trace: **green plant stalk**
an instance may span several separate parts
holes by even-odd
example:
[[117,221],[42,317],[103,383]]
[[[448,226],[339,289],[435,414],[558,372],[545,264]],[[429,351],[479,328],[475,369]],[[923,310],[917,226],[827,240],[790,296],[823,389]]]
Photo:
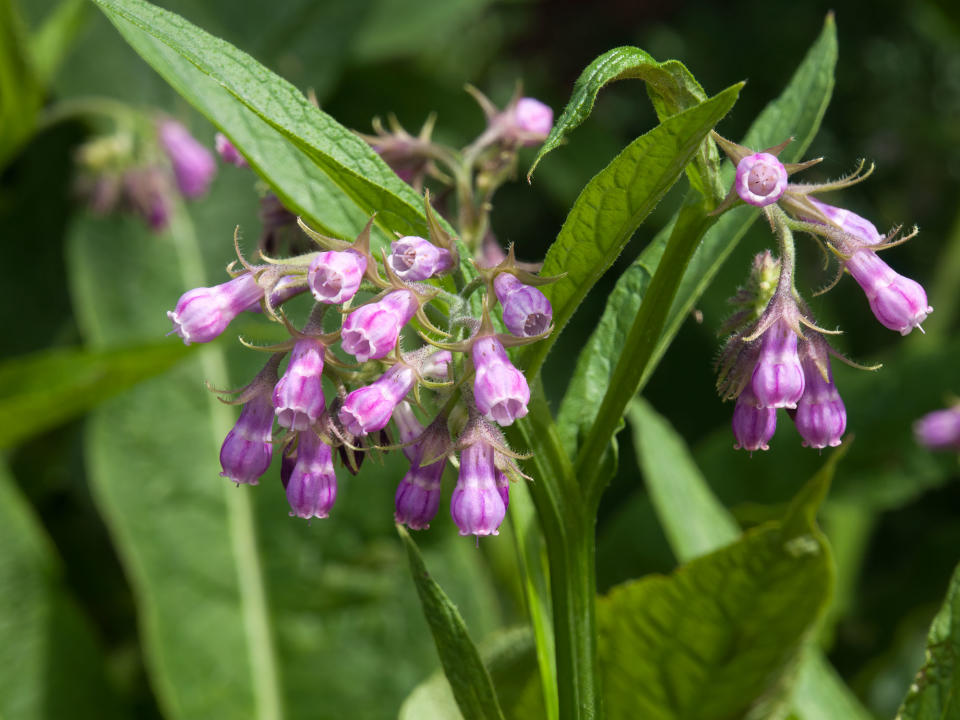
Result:
[[582,495],[574,477],[572,465],[561,445],[538,378],[535,382],[528,416],[510,433],[534,452],[535,480],[528,485],[538,514],[547,549],[555,640],[558,703],[560,720],[600,720],[603,716],[602,700],[598,681],[596,637],[595,518],[594,508],[583,502]]
[[697,192],[698,201],[686,203],[682,208],[666,248],[628,335],[597,416],[584,441],[576,461],[575,477],[579,478],[586,505],[592,512],[597,506],[607,480],[606,474],[602,471],[604,454],[619,426],[627,405],[633,399],[665,325],[670,309],[686,268],[703,235],[716,221],[718,217],[707,214],[707,207]]

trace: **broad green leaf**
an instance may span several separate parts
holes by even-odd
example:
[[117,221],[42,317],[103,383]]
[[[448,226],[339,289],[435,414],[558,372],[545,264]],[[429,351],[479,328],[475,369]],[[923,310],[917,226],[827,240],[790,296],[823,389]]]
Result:
[[51,541],[9,475],[5,465],[0,463],[0,571],[0,668],[0,717],[21,720],[41,720],[47,718],[120,718],[118,702],[106,679],[105,658],[86,619],[69,595],[62,577],[62,568]]
[[[740,532],[734,519],[711,491],[681,438],[663,417],[657,414],[641,397],[632,402],[628,414],[633,431],[634,443],[645,479],[646,487],[673,550],[680,561],[687,561],[729,544]],[[791,700],[794,715],[800,720],[869,720],[869,716],[840,678],[818,648],[809,644],[803,652]],[[827,472],[831,472],[840,454],[835,452],[828,461]]]
[[711,492],[682,439],[664,418],[657,413],[641,398],[636,398],[630,405],[628,416],[633,432],[634,446],[646,483],[646,487],[671,545],[680,561],[687,561],[714,550],[735,540],[741,534],[736,522]]
[[[480,654],[490,673],[507,720],[538,720],[545,717],[542,699],[536,677],[535,667],[536,659],[533,637],[527,628],[518,628],[499,632],[480,646]],[[450,684],[442,672],[438,671],[414,689],[401,708],[399,720],[460,720],[464,717],[457,706]]]
[[571,98],[540,149],[528,173],[528,179],[544,156],[564,142],[567,135],[589,117],[598,94],[603,87],[611,82],[629,78],[644,80],[647,84],[661,119],[698,104],[706,99],[707,95],[688,69],[680,61],[672,60],[659,62],[640,48],[626,46],[613,49],[596,58],[581,74],[575,84]]
[[398,177],[366,143],[315,106],[298,90],[240,50],[194,26],[181,17],[140,0],[94,0],[130,44],[172,86],[229,137],[290,209],[300,214],[317,227],[345,237],[355,235],[374,212],[381,227],[412,234],[423,234],[425,227],[421,197]]
[[168,343],[100,352],[93,352],[78,348],[53,349],[11,359],[0,364],[0,447],[8,447],[79,414],[136,383],[166,370],[186,354],[186,347]]
[[925,662],[910,687],[897,715],[897,720],[944,720],[958,716],[960,712],[960,636],[960,565],[953,574],[943,605],[933,620],[928,635]]
[[31,57],[40,83],[45,86],[49,84],[84,24],[90,11],[89,3],[84,0],[61,0],[57,6],[34,32],[30,44]]
[[27,141],[33,132],[38,112],[42,102],[43,90],[31,58],[24,24],[14,0],[0,0],[0,129],[0,170],[4,167],[23,143]]
[[638,226],[679,177],[706,135],[729,110],[735,102],[741,86],[735,85],[704,102],[668,119],[630,144],[603,170],[590,181],[578,197],[556,239],[547,252],[542,271],[544,276],[566,273],[566,277],[542,289],[552,303],[555,330],[551,337],[525,349],[521,356],[524,367],[533,374],[538,370],[553,342],[589,290],[620,254]]
[[[676,220],[664,227],[630,267],[622,274],[608,300],[603,315],[577,362],[576,368],[557,417],[559,431],[569,452],[575,453],[580,434],[592,425],[610,383],[617,361],[625,351],[625,342],[669,242],[678,240],[690,247],[700,243],[685,270],[668,316],[637,387],[615,389],[616,393],[631,396],[645,384],[697,300],[759,213],[754,208],[740,207],[726,213],[718,219],[707,218],[701,223],[676,224]],[[782,155],[789,161],[798,160],[814,138],[831,95],[837,51],[835,29],[832,18],[828,16],[825,27],[779,98],[767,106],[748,131],[743,143],[758,148],[770,146],[789,136],[797,138]],[[733,171],[728,163],[723,174],[726,184],[732,182]],[[636,348],[629,348],[628,357],[636,354]],[[675,237],[681,233],[690,237]]]
[[492,680],[476,646],[470,636],[462,616],[438,583],[430,575],[416,544],[402,525],[396,527],[406,548],[411,572],[421,603],[426,620],[430,626],[443,669],[464,720],[503,720],[503,715]]
[[828,489],[833,470],[831,461],[794,499],[783,520],[748,531],[739,541],[690,562],[668,577],[652,576],[616,587],[599,601],[600,657],[609,719],[635,718],[700,720],[739,717],[766,717],[782,705],[789,679],[805,640],[828,602],[834,578],[829,547],[813,519]]
[[[103,404],[93,412],[87,424],[86,453],[91,489],[134,590],[150,680],[166,718],[285,719],[392,718],[411,688],[436,667],[435,652],[394,531],[391,502],[403,469],[398,457],[366,465],[358,477],[342,477],[332,517],[310,524],[288,516],[289,508],[274,468],[258,487],[235,487],[219,477],[218,450],[238,411],[221,403],[203,386],[236,387],[248,382],[264,358],[224,337],[168,371]],[[179,210],[170,233],[151,235],[135,219],[77,220],[68,243],[71,287],[81,329],[92,348],[111,348],[163,337],[170,327],[163,313],[187,287],[209,284],[197,245],[198,238],[224,238],[223,217],[238,219],[230,185],[216,184],[199,213],[207,220],[195,229]],[[477,632],[486,633],[494,623],[496,602],[471,543],[458,542],[448,520],[439,517],[424,555]],[[230,364],[239,371],[228,374],[224,354],[234,346]],[[223,254],[211,253],[211,265],[221,271]],[[377,692],[356,679],[377,678]]]

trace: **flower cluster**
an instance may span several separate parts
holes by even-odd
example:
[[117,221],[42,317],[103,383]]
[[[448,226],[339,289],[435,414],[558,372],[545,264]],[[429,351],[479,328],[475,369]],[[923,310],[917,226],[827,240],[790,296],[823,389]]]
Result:
[[118,124],[137,128],[139,132],[123,129],[109,135],[100,136],[83,145],[78,152],[78,161],[82,169],[80,191],[85,196],[91,210],[102,216],[118,208],[138,214],[153,231],[163,231],[169,224],[175,192],[191,200],[205,195],[216,173],[216,164],[212,153],[190,134],[186,127],[173,119],[165,118],[155,122]]
[[718,388],[724,399],[736,399],[732,423],[737,449],[766,450],[776,428],[776,410],[783,407],[792,418],[806,446],[816,448],[839,445],[846,428],[846,410],[833,381],[830,356],[845,360],[823,337],[830,332],[820,328],[794,285],[795,253],[793,231],[802,231],[817,237],[838,260],[840,268],[832,287],[846,270],[863,289],[871,309],[881,325],[905,335],[921,325],[931,311],[922,285],[893,271],[877,254],[913,236],[898,239],[896,229],[883,237],[871,222],[848,210],[829,205],[814,197],[818,193],[842,189],[868,176],[861,169],[840,181],[818,184],[790,184],[788,176],[820,161],[784,165],[776,157],[788,143],[756,153],[714,134],[715,138],[737,167],[734,186],[716,212],[721,212],[741,201],[762,209],[779,240],[780,258],[767,251],[756,256],[749,281],[732,300],[738,308],[724,327],[730,334],[718,363]]
[[[321,247],[304,255],[252,265],[241,254],[232,279],[217,286],[187,291],[168,314],[175,332],[187,343],[213,341],[244,310],[260,311],[287,326],[291,339],[265,349],[272,354],[262,371],[229,402],[243,406],[238,421],[224,441],[220,455],[223,477],[240,484],[256,485],[271,465],[275,447],[280,448],[282,478],[292,515],[303,518],[328,517],[339,489],[333,461],[337,455],[348,472],[356,472],[366,453],[401,448],[411,465],[396,491],[395,520],[415,529],[427,528],[439,506],[443,469],[459,455],[459,475],[451,500],[451,514],[462,535],[496,535],[509,501],[509,480],[523,477],[499,429],[526,415],[531,392],[524,374],[512,364],[506,348],[539,340],[552,331],[550,302],[534,285],[546,282],[519,267],[510,251],[498,266],[480,270],[466,283],[456,241],[440,224],[427,200],[428,237],[402,236],[378,257],[371,249],[372,219],[353,243],[321,235],[301,223],[302,230]],[[284,303],[308,292],[314,303],[301,330],[290,324]],[[450,274],[460,293],[449,293],[434,279]],[[499,303],[507,333],[496,332],[492,313]],[[432,421],[422,424],[417,412],[433,415]],[[447,330],[434,326],[439,317]],[[482,299],[473,293],[486,287]],[[419,347],[403,351],[418,339]]]

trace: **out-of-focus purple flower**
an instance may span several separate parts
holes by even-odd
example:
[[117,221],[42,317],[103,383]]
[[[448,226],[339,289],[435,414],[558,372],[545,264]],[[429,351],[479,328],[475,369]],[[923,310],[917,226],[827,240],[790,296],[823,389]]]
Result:
[[475,340],[470,350],[475,368],[474,395],[477,407],[484,416],[502,426],[509,426],[516,419],[524,417],[527,413],[530,396],[529,386],[523,374],[511,364],[502,343],[494,336],[486,336]]
[[503,308],[503,320],[511,334],[520,337],[528,337],[541,334],[548,329],[552,320],[552,306],[544,294],[535,287],[523,284],[511,273],[499,273],[494,280],[494,287],[496,295]]
[[769,450],[768,443],[773,436],[776,428],[776,409],[768,407],[758,407],[758,402],[751,389],[748,385],[737,399],[732,418],[732,428],[736,442],[735,449],[744,449],[752,452],[758,450]]
[[846,261],[846,268],[865,292],[872,311],[881,324],[904,335],[909,334],[914,327],[919,327],[933,309],[928,303],[924,288],[917,282],[901,275],[880,259],[874,251],[868,248],[861,248],[854,251]]
[[332,460],[332,450],[316,434],[308,430],[299,434],[296,462],[286,487],[286,494],[291,510],[291,515],[306,519],[315,518],[326,518],[335,501],[337,492],[337,481]]
[[272,431],[274,414],[268,386],[264,385],[263,390],[254,394],[245,402],[239,418],[224,440],[220,451],[221,475],[239,484],[258,484],[260,477],[268,470],[272,456]]
[[750,382],[759,407],[776,408],[795,408],[804,390],[804,375],[797,351],[798,338],[793,329],[784,320],[776,320],[763,335],[760,354]]
[[960,405],[951,408],[934,411],[922,417],[915,422],[913,427],[916,440],[919,444],[934,450],[960,450]]
[[283,376],[276,385],[273,394],[273,401],[278,424],[291,430],[304,431],[316,423],[325,408],[325,403],[321,379],[324,365],[324,346],[320,341],[310,338],[304,338],[297,341],[293,348],[288,366]]
[[847,209],[836,207],[820,201],[811,195],[807,195],[807,199],[826,217],[845,232],[852,235],[865,244],[870,245],[876,245],[883,241],[883,237],[877,230],[875,225],[870,221]]
[[308,280],[311,291],[317,301],[329,304],[341,304],[353,298],[359,288],[367,266],[367,258],[359,252],[353,250],[331,251],[320,252],[309,265]]
[[164,120],[159,127],[159,136],[160,142],[171,162],[178,186],[183,195],[189,198],[197,198],[205,193],[216,172],[216,164],[212,153],[194,138],[182,124],[173,120]]
[[295,238],[300,236],[297,227],[297,217],[285,207],[277,196],[270,191],[260,199],[258,212],[262,228],[259,240],[259,248],[268,255],[275,255],[279,250],[285,238]]
[[846,412],[844,404],[832,380],[832,371],[828,368],[828,377],[824,378],[815,362],[809,357],[805,357],[802,364],[805,377],[805,389],[798,403],[794,421],[798,431],[804,440],[802,445],[813,448],[834,447],[840,445],[846,426]]
[[423,238],[415,236],[405,236],[391,243],[391,253],[387,258],[387,262],[399,278],[407,282],[413,282],[427,279],[452,267],[452,257],[448,250],[440,248]]
[[418,300],[412,291],[399,290],[390,293],[378,302],[362,306],[348,315],[342,327],[341,346],[344,351],[356,357],[359,362],[385,357],[396,345],[400,330],[415,314],[419,306]]
[[[523,97],[518,100],[514,109],[515,122],[518,128],[531,136],[537,136],[541,138],[540,142],[548,136],[553,126],[553,110],[544,103],[532,97]],[[527,142],[532,143],[532,139]]]
[[123,197],[127,206],[142,217],[152,231],[158,232],[164,230],[169,224],[171,213],[171,197],[172,189],[167,172],[157,167],[142,167],[129,170],[123,175]]
[[383,429],[389,421],[397,404],[404,398],[413,386],[416,379],[416,371],[402,363],[397,363],[372,384],[355,390],[347,395],[339,412],[339,418],[345,429],[353,435],[362,436]]
[[180,336],[188,346],[191,342],[207,343],[219,336],[236,316],[261,298],[264,292],[250,272],[246,272],[225,283],[212,287],[204,287],[192,289],[181,296],[174,310],[167,313],[173,325],[173,331]]
[[465,447],[461,453],[459,474],[457,484],[451,499],[451,513],[461,535],[496,535],[505,515],[505,505],[497,485],[496,472],[494,461],[494,446],[480,438]]
[[248,162],[227,137],[218,131],[215,136],[215,149],[222,160],[239,168],[244,168],[249,167]]
[[742,200],[757,207],[763,207],[776,202],[783,194],[787,188],[788,178],[787,170],[781,162],[772,154],[762,152],[749,155],[741,159],[737,165],[735,184],[736,192]]

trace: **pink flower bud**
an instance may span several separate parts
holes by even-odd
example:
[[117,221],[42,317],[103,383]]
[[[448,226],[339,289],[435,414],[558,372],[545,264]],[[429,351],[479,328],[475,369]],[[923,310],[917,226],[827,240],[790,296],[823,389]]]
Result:
[[536,288],[522,283],[510,273],[499,273],[494,280],[494,287],[497,297],[503,308],[503,320],[511,334],[520,337],[528,337],[538,335],[546,331],[552,320],[552,306],[544,294]]
[[809,194],[806,198],[813,204],[831,221],[843,231],[854,236],[863,243],[869,245],[874,245],[883,241],[883,237],[877,230],[875,225],[868,220],[846,209],[829,205],[818,200]]
[[345,429],[353,435],[361,436],[383,429],[389,421],[397,404],[407,395],[417,378],[413,369],[402,363],[397,363],[372,384],[355,390],[348,394],[339,412],[339,418]]
[[419,306],[416,296],[406,289],[392,292],[378,302],[362,306],[348,315],[344,322],[341,334],[341,345],[344,351],[355,356],[359,362],[383,358],[396,346],[400,330],[414,315]]
[[928,303],[925,291],[920,284],[895,272],[869,248],[861,248],[853,252],[846,263],[846,268],[865,292],[872,311],[881,324],[904,335],[909,334],[914,327],[919,327],[933,309]]
[[512,424],[515,419],[524,417],[528,411],[527,407],[530,397],[529,386],[523,374],[511,364],[503,346],[495,336],[486,336],[476,340],[470,350],[475,368],[474,395],[477,407],[486,418],[504,426]]
[[420,368],[420,374],[426,376],[441,380],[447,380],[450,376],[449,366],[452,362],[452,355],[450,351],[442,350],[433,353],[425,359]]
[[932,412],[922,417],[913,426],[916,442],[932,450],[960,450],[960,405],[950,408]]
[[305,431],[316,422],[325,409],[325,402],[321,380],[324,364],[324,345],[316,339],[305,338],[297,341],[292,351],[290,361],[284,374],[273,390],[273,401],[278,424],[283,427],[298,431]]
[[788,178],[787,172],[783,164],[774,156],[768,153],[756,153],[745,157],[737,164],[735,185],[736,191],[740,198],[746,202],[757,207],[763,207],[776,202],[783,194],[787,188]]
[[286,494],[291,510],[290,515],[306,519],[316,518],[326,518],[335,501],[337,492],[337,481],[332,460],[332,450],[311,430],[299,434],[296,462],[286,485]]
[[796,334],[784,320],[776,320],[762,336],[760,354],[752,376],[751,385],[758,407],[773,408],[795,408],[804,391],[804,376],[797,350],[798,339]]
[[216,172],[216,164],[212,153],[195,139],[183,125],[173,120],[166,120],[160,124],[159,131],[160,142],[171,162],[178,186],[182,194],[189,198],[195,198],[205,193]]
[[204,287],[192,289],[180,297],[174,310],[167,313],[173,325],[173,331],[181,337],[188,346],[192,342],[204,343],[211,341],[220,335],[237,315],[258,301],[265,293],[249,271],[227,282],[213,287]]
[[537,99],[528,97],[518,99],[514,112],[516,124],[519,129],[526,133],[541,137],[541,141],[549,135],[553,125],[553,112],[551,108]]
[[828,370],[828,378],[824,378],[815,362],[807,356],[803,362],[805,385],[804,392],[797,405],[794,421],[798,431],[804,440],[803,446],[820,449],[828,446],[833,447],[840,445],[846,426],[846,412],[844,404],[832,380],[832,371]]
[[748,384],[737,399],[732,418],[732,428],[736,442],[735,449],[744,449],[752,452],[758,450],[769,450],[768,443],[775,433],[776,425],[776,410],[772,408],[764,408],[758,407],[757,400]]
[[367,259],[360,253],[353,250],[320,252],[310,265],[308,272],[308,281],[312,292],[317,301],[329,304],[341,304],[353,298],[359,288],[367,266]]
[[219,132],[215,133],[215,149],[222,160],[239,168],[244,168],[249,167],[247,160],[242,156],[238,150],[226,136]]
[[463,449],[461,454],[459,475],[456,487],[451,498],[451,515],[461,535],[496,535],[505,515],[505,506],[497,485],[494,461],[494,446],[480,438]]
[[391,244],[391,253],[387,258],[387,262],[399,278],[407,282],[413,282],[427,279],[452,268],[452,259],[449,251],[434,245],[424,238],[413,236],[405,236]]
[[274,415],[268,386],[264,385],[263,391],[256,394],[245,403],[239,418],[224,440],[220,451],[221,475],[239,484],[258,484],[260,478],[270,466],[272,455],[272,430]]

